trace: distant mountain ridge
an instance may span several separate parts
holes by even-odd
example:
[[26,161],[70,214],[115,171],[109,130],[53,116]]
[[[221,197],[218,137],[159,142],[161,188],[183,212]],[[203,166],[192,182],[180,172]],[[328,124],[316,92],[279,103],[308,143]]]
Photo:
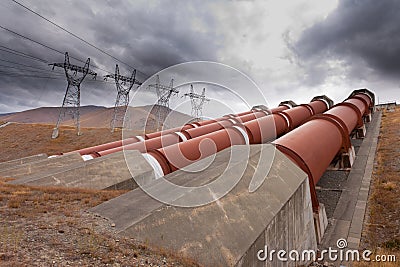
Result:
[[[0,115],[1,121],[7,122],[30,123],[51,124],[55,124],[58,118],[60,110],[60,107],[41,107],[37,108],[8,114]],[[110,127],[110,123],[114,113],[114,108],[112,107],[108,108],[103,106],[88,105],[90,106],[80,106],[80,119],[81,127],[91,127],[106,128]],[[132,129],[143,129],[145,125],[156,125],[155,121],[157,117],[156,110],[152,104],[147,106],[129,107],[130,123]],[[169,114],[166,127],[169,128],[181,126],[191,120],[192,116],[163,107],[159,107],[162,109],[169,109],[163,112]],[[67,111],[62,125],[68,126],[72,126],[74,122]],[[121,127],[123,123],[119,122],[116,126]]]

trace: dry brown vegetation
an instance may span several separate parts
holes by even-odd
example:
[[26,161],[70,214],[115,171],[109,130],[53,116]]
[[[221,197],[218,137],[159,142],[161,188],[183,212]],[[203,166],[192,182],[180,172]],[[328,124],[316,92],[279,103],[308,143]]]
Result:
[[[121,131],[119,130],[112,133],[106,128],[85,128],[81,129],[82,135],[78,136],[75,128],[66,126],[61,127],[59,137],[55,139],[51,139],[51,136],[54,125],[38,124],[33,124],[13,123],[0,129],[1,140],[0,145],[0,162],[11,160],[41,153],[46,153],[49,155],[58,154],[62,152],[66,152],[82,148],[96,145],[121,139]],[[132,133],[136,135],[141,133]]]
[[377,254],[395,254],[397,257],[397,263],[376,263],[367,265],[359,264],[356,266],[399,266],[400,256],[400,110],[398,107],[395,112],[391,112],[383,111],[378,147],[375,159],[375,163],[370,194],[368,202],[368,208],[362,241],[363,248],[374,249]]
[[[86,211],[90,208],[121,194],[126,191],[102,191],[53,187],[33,187],[7,184],[8,179],[0,177],[0,266],[196,266],[196,263],[166,250],[151,247],[132,238],[121,237],[115,231],[111,222]],[[108,128],[82,128],[82,136],[77,136],[75,128],[66,126],[60,127],[60,136],[56,139],[51,139],[53,125],[14,123],[0,129],[1,138],[0,145],[0,162],[42,153],[50,155],[121,139],[121,130],[111,133]],[[141,133],[132,131],[133,136]]]
[[151,248],[132,239],[119,236],[114,232],[111,223],[105,219],[83,211],[102,202],[120,195],[124,191],[100,191],[77,189],[30,187],[26,186],[6,184],[6,179],[0,178],[0,266],[150,266],[196,266],[193,261],[179,257],[167,251]]

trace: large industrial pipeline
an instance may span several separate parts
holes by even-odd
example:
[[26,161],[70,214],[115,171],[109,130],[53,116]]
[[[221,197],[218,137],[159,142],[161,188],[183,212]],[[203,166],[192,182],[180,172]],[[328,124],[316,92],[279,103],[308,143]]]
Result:
[[[183,126],[156,132],[147,134],[143,136],[135,136],[123,140],[111,142],[95,146],[72,151],[64,154],[77,153],[81,154],[84,159],[87,160],[98,157],[121,151],[124,149],[133,149],[138,150],[143,153],[149,150],[163,147],[205,134],[210,132],[219,130],[237,123],[245,122],[263,116],[269,115],[270,111],[263,109],[254,109],[237,114],[231,114],[220,118],[190,123]],[[288,109],[289,107],[283,105],[284,109]],[[198,130],[189,130],[192,129],[196,129],[199,128]],[[272,109],[273,112],[276,109]]]
[[316,196],[315,187],[321,177],[334,159],[339,156],[348,158],[351,165],[353,153],[350,138],[353,132],[363,126],[363,117],[369,115],[374,105],[374,101],[373,92],[365,91],[353,95],[341,103],[337,104],[329,110],[322,114],[314,116],[298,128],[279,138],[273,142],[279,150],[285,154],[293,161],[304,171],[308,174],[310,184],[313,207],[314,211],[318,211],[319,204]]
[[215,120],[210,120],[186,125],[180,128],[170,129],[162,132],[158,132],[155,134],[147,137],[147,139],[141,142],[137,142],[122,146],[118,146],[104,150],[100,150],[90,155],[94,157],[103,156],[124,150],[137,150],[142,153],[159,148],[165,147],[191,139],[235,125],[268,115],[269,113],[262,111],[254,111],[254,110],[240,116],[236,115],[232,118],[228,117]]
[[[154,166],[165,175],[182,168],[196,161],[216,153],[224,149],[233,145],[238,145],[264,143],[269,142],[296,127],[309,118],[317,112],[323,112],[329,109],[329,105],[324,100],[315,100],[308,104],[301,105],[287,110],[278,111],[274,114],[267,116],[257,116],[257,112],[248,113],[241,116],[237,119],[241,120],[241,123],[196,137],[183,142],[148,151],[145,155],[147,159],[151,161],[152,166]],[[185,131],[195,131],[195,129],[191,129]]]
[[[186,124],[184,126],[153,133],[133,137],[92,147],[82,149],[70,152],[79,152],[85,160],[103,156],[127,149],[130,150],[137,150],[142,153],[165,147],[195,138],[236,125],[243,125],[251,144],[270,141],[296,127],[311,115],[321,112],[330,107],[324,102],[323,97],[319,99],[313,99],[311,103],[303,105],[297,106],[291,101],[282,102],[278,107],[270,110],[258,107],[248,111],[236,114],[230,114],[220,118]],[[270,126],[275,124],[276,128]]]

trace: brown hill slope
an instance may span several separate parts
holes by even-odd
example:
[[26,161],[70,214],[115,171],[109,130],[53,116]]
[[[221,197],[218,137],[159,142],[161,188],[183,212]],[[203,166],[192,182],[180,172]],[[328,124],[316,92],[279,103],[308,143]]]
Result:
[[[5,122],[32,123],[51,124],[56,124],[59,113],[59,107],[43,107],[40,108],[18,112],[10,115],[2,116],[1,120]],[[110,108],[95,106],[82,106],[80,110],[81,116],[80,115],[81,127],[93,127],[106,128],[110,127],[110,123],[113,116],[114,108]],[[151,104],[147,106],[135,107],[129,107],[130,123],[130,128],[132,129],[139,130],[144,129],[145,125],[154,125],[154,121],[157,117],[157,113]],[[166,125],[167,128],[177,127],[189,121],[191,118],[190,116],[179,112],[168,109],[166,113],[170,112]],[[70,115],[66,114],[65,118],[61,125],[72,126],[74,123]],[[121,127],[121,121],[116,126]],[[163,109],[167,108],[161,107]]]
[[[57,120],[59,113],[59,107],[43,107],[14,113],[10,115],[2,116],[1,119],[3,121],[15,122],[28,123],[36,123],[51,124],[55,124]],[[82,106],[80,110],[81,116],[85,116],[87,113],[96,112],[106,109],[105,107],[93,106]]]
[[[82,148],[96,145],[121,139],[121,131],[117,131],[112,134],[108,128],[82,128],[82,136],[76,136],[76,128],[65,126],[60,127],[60,136],[56,139],[50,139],[54,125],[13,123],[0,129],[1,140],[0,143],[0,162],[11,160],[41,153],[46,153],[49,155],[57,154],[61,152],[66,152]],[[134,132],[131,134],[141,134],[141,132]]]

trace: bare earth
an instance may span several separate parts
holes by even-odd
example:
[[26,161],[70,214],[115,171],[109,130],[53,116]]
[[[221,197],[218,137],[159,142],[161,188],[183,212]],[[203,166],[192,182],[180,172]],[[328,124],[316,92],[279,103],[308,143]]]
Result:
[[66,152],[82,148],[96,145],[121,139],[121,131],[117,131],[112,134],[109,129],[105,128],[84,128],[81,130],[82,134],[81,136],[77,136],[75,127],[64,126],[60,128],[60,136],[56,139],[51,139],[52,130],[55,125],[43,124],[35,124],[13,123],[0,129],[0,134],[1,138],[0,145],[0,162],[16,159],[42,153],[46,153],[49,155],[58,154],[62,152]]
[[[7,184],[5,179],[0,177],[0,266],[196,266],[195,262],[159,248],[152,248],[131,238],[122,237],[115,233],[111,222],[86,212],[86,210],[125,192],[123,191],[98,191],[78,189],[50,188],[31,187]],[[59,139],[50,139],[53,125],[15,123],[0,129],[0,162],[42,153],[46,153],[50,155],[121,139],[121,131],[111,134],[108,128],[82,128],[83,136],[76,136],[75,128],[62,126]]]
[[185,259],[161,249],[154,249],[133,239],[122,237],[115,233],[111,223],[104,219],[85,212],[89,208],[122,194],[124,191],[99,191],[72,189],[29,187],[6,184],[4,179],[0,179],[0,266],[197,266],[192,260]]
[[375,158],[374,169],[367,208],[367,212],[364,224],[361,248],[376,250],[375,254],[396,255],[397,262],[393,263],[369,263],[359,264],[355,266],[400,266],[400,167],[400,108],[397,107],[395,112],[383,112],[377,152]]
[[[0,177],[0,266],[149,266],[196,266],[195,262],[159,248],[152,248],[131,238],[122,237],[115,233],[112,223],[85,211],[90,208],[123,193],[123,191],[97,191],[76,189],[44,188],[10,185],[5,183],[5,179]],[[375,163],[367,213],[365,220],[361,248],[373,250],[374,254],[397,255],[397,263],[355,263],[354,266],[399,266],[400,252],[400,108],[393,112],[384,112]],[[120,139],[121,131],[111,134],[108,129],[94,128],[83,129],[84,135],[77,137],[74,128],[62,127],[60,138],[53,140],[49,139],[53,125],[27,124],[12,124],[0,129],[2,137],[0,144],[0,162],[40,153],[54,154]]]

